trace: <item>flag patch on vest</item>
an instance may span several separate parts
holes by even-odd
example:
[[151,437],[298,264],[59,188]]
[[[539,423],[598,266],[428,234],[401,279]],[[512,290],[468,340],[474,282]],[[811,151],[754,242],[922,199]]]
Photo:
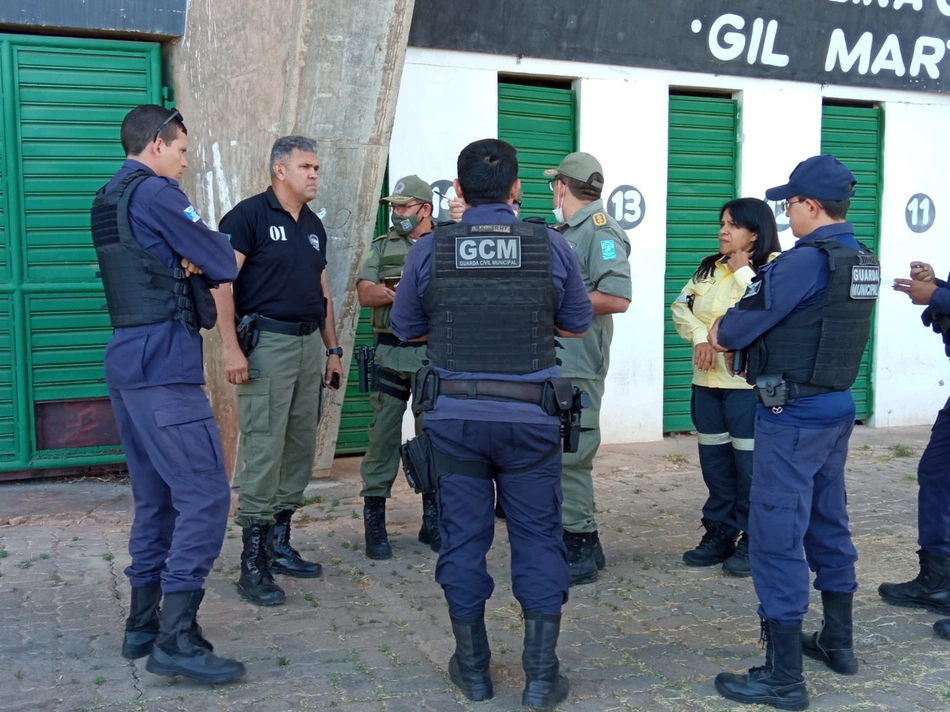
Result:
[[853,299],[876,299],[879,297],[881,278],[880,266],[862,265],[853,265],[852,272],[850,290],[850,297]]
[[455,259],[457,269],[502,268],[521,268],[521,240],[519,236],[506,237],[494,236],[470,236],[456,238]]
[[192,222],[197,222],[201,219],[199,213],[195,210],[193,206],[189,205],[183,212]]

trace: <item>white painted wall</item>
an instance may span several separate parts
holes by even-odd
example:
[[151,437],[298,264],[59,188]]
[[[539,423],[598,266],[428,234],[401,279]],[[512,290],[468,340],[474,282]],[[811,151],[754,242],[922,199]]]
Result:
[[[822,98],[883,102],[886,119],[881,255],[885,279],[905,275],[911,258],[932,262],[941,277],[950,269],[950,246],[941,227],[950,219],[950,187],[946,186],[944,166],[950,165],[950,150],[941,139],[950,116],[950,96],[831,86],[434,50],[408,48],[390,153],[390,180],[415,172],[430,182],[454,178],[456,155],[467,142],[497,135],[497,73],[575,79],[579,105],[579,148],[599,157],[606,173],[605,197],[620,183],[632,184],[645,194],[647,209],[644,221],[630,232],[635,267],[634,298],[630,312],[615,319],[615,334],[602,419],[604,443],[650,441],[662,437],[663,341],[663,292],[665,261],[668,98],[669,87],[732,92],[740,101],[740,195],[762,197],[766,188],[783,183],[797,163],[820,150]],[[912,307],[906,297],[886,290],[879,304],[875,348],[873,425],[888,426],[929,423],[950,392],[950,372],[939,338],[919,324],[920,307]],[[911,194],[925,192],[935,200],[938,218],[929,232],[919,235],[906,228],[904,209]],[[785,248],[794,243],[788,230],[780,233]],[[718,227],[710,225],[711,241]]]
[[[469,68],[442,63],[433,64],[413,62],[405,64],[397,106],[396,115],[390,147],[389,176],[391,187],[401,177],[415,173],[431,184],[439,180],[453,180],[456,176],[456,163],[458,155],[467,144],[475,140],[497,137],[498,105],[497,72],[489,69]],[[435,208],[447,209],[447,203],[443,202]],[[436,214],[436,220],[447,219],[447,213],[441,218]]]
[[[881,233],[882,276],[886,279],[909,276],[909,261],[920,260],[933,264],[938,277],[945,279],[950,268],[950,246],[947,229],[950,224],[950,186],[947,181],[947,167],[950,163],[950,146],[943,140],[950,117],[950,105],[923,105],[889,102],[885,104],[885,173]],[[905,295],[885,289],[878,305],[874,370],[874,425],[883,426],[930,423],[950,394],[948,379],[950,372],[940,337],[921,324],[919,317],[923,307],[913,305]],[[937,210],[933,227],[925,233],[914,233],[907,225],[904,211],[909,200],[915,193],[926,193],[934,200]]]
[[643,221],[635,228],[627,231],[631,242],[631,261],[634,266],[633,299],[627,313],[613,316],[615,326],[607,385],[601,413],[602,440],[608,444],[654,440],[661,435],[656,413],[662,413],[663,352],[655,346],[663,340],[666,209],[668,108],[668,86],[655,81],[598,79],[582,79],[576,86],[579,110],[578,148],[599,158],[605,173],[604,200],[619,185],[630,185],[640,190],[645,202]]
[[[787,177],[802,159],[819,153],[821,144],[821,121],[822,97],[818,87],[802,84],[776,82],[769,85],[749,87],[739,93],[740,115],[740,143],[739,192],[742,196],[764,198],[768,188],[785,183]],[[790,248],[795,242],[786,217],[781,212],[777,218],[783,250]]]

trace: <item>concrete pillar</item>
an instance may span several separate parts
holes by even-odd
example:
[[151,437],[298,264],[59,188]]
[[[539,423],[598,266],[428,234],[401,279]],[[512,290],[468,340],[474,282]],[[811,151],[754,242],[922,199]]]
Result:
[[[414,0],[376,0],[368,4],[315,0],[211,0],[189,3],[186,34],[168,57],[177,105],[189,129],[189,168],[183,186],[206,221],[212,226],[239,201],[265,189],[269,183],[267,160],[271,144],[280,135],[303,134],[317,139],[321,164],[319,192],[311,207],[322,216],[329,236],[328,276],[334,303],[337,327],[346,364],[351,355],[359,312],[354,279],[374,232],[378,196],[385,167]],[[224,379],[220,342],[216,331],[205,333],[205,365],[209,391],[221,431],[229,473],[234,467],[238,433],[234,390]],[[326,400],[319,434],[317,468],[329,468],[332,461],[344,388]]]

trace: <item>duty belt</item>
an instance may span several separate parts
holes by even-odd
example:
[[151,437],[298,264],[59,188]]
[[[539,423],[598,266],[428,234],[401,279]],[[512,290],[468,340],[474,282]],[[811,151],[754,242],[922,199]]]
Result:
[[[780,405],[802,398],[834,392],[838,390],[844,390],[804,383],[784,381],[782,383],[785,388],[784,397],[780,398],[782,402]],[[761,385],[756,385],[753,389],[758,402],[767,405],[773,405],[768,397],[763,396]]]
[[438,394],[460,399],[498,399],[542,405],[542,397],[544,390],[544,383],[524,383],[508,381],[479,379],[469,380],[451,380],[439,379]]
[[378,332],[374,334],[374,339],[375,345],[381,345],[393,347],[416,347],[425,346],[427,342],[421,341],[408,342],[401,340],[392,333]]
[[319,322],[298,322],[282,321],[261,316],[257,316],[256,325],[257,330],[295,336],[307,336],[319,330],[320,326]]

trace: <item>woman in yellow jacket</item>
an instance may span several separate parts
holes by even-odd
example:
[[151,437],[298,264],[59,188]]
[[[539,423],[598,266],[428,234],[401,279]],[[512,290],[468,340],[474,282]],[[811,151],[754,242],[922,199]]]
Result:
[[683,554],[684,563],[694,566],[709,566],[722,563],[724,572],[737,576],[750,576],[747,527],[753,459],[753,436],[756,401],[751,387],[742,377],[730,375],[722,355],[707,342],[708,328],[740,299],[758,269],[781,250],[773,211],[766,202],[752,198],[740,198],[726,203],[720,210],[719,253],[703,258],[693,276],[672,305],[672,316],[677,332],[694,346],[691,415],[697,431],[701,469],[709,494],[702,511],[702,524],[706,531],[697,547]]

